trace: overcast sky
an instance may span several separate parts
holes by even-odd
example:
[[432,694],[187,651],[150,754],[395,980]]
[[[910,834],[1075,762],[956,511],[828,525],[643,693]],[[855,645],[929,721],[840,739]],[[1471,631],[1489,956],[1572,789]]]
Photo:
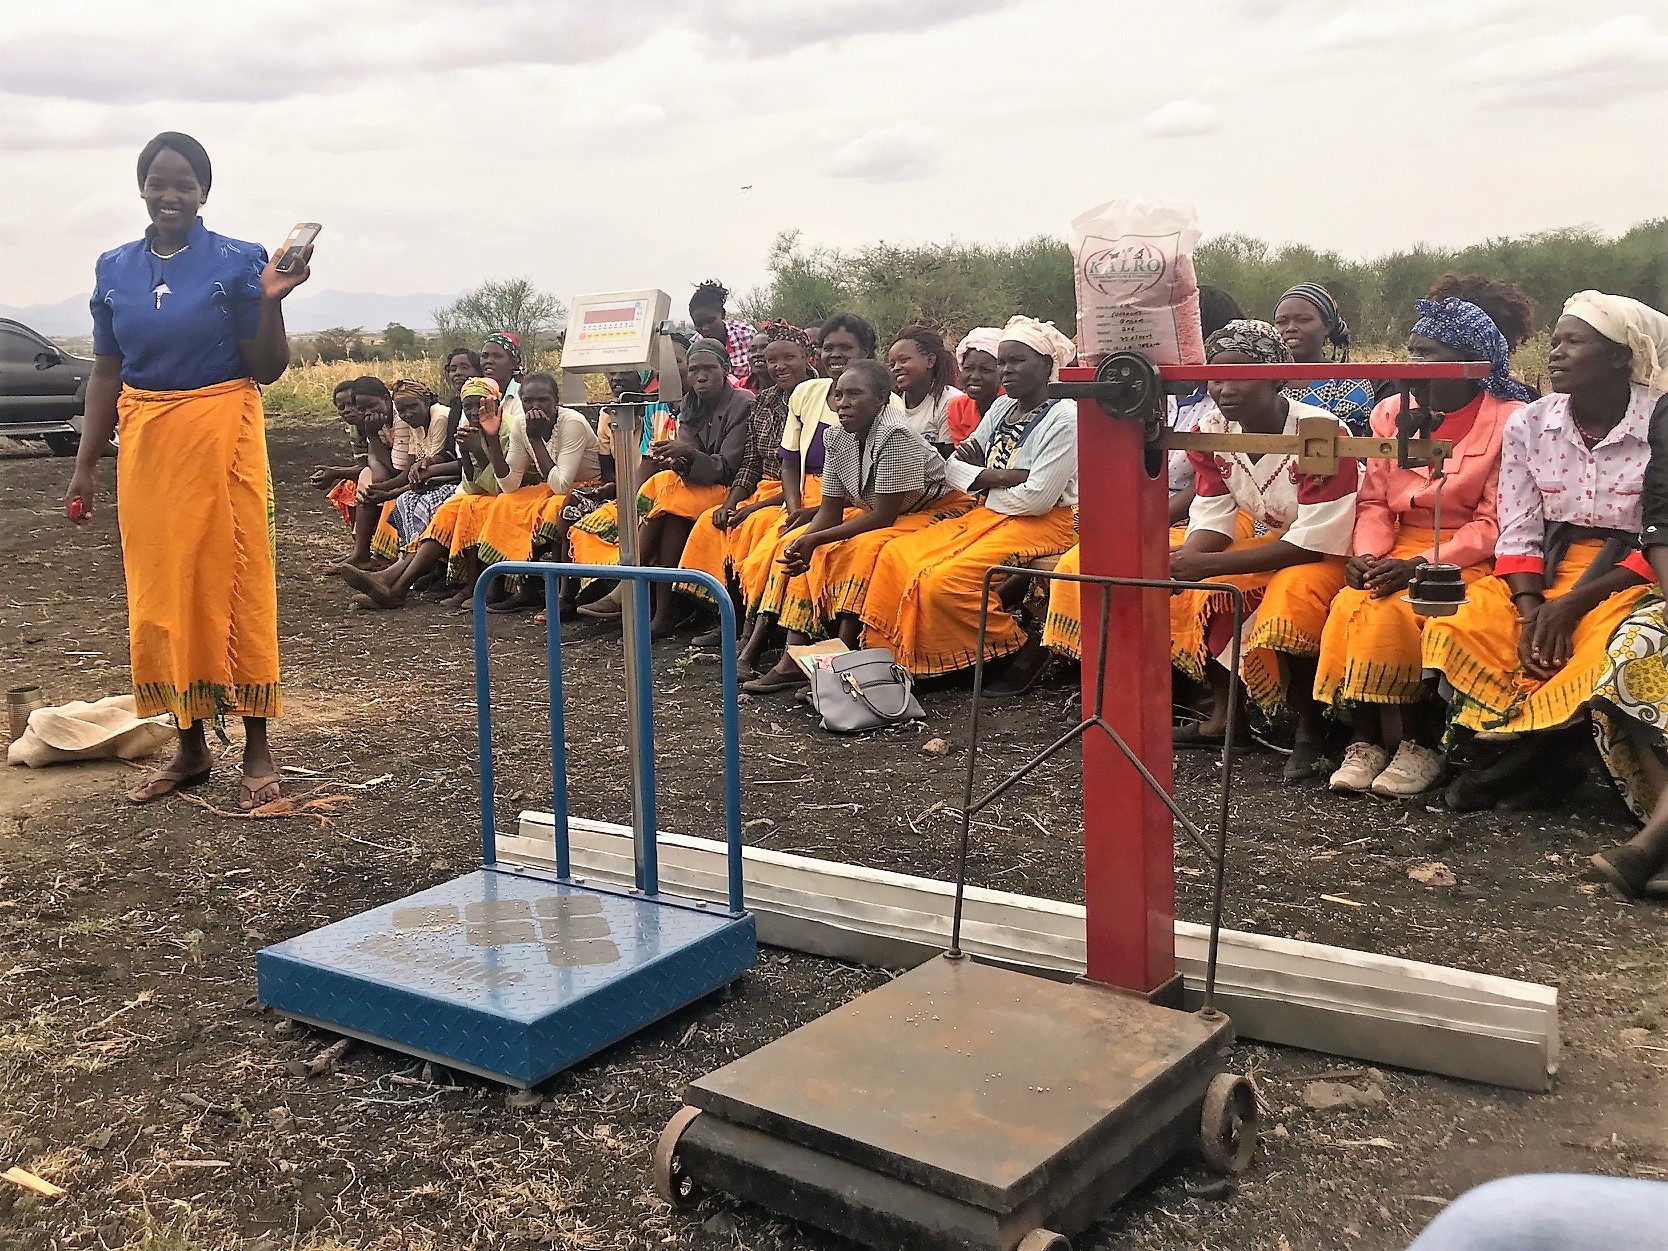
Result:
[[1663,122],[1668,100],[1668,5],[1656,0],[1163,0],[857,0],[773,3],[750,0],[203,0],[60,0],[8,5],[0,58],[0,304],[48,303],[88,289],[96,254],[143,231],[133,161],[153,132],[184,129],[206,143],[216,170],[205,220],[218,231],[275,245],[297,218],[324,222],[313,282],[343,291],[460,291],[487,277],[526,275],[557,294],[661,286],[682,302],[695,282],[714,275],[741,291],[761,281],[772,235],[791,226],[815,243],[1008,240],[1064,231],[1074,215],[1114,196],[1156,196],[1193,202],[1206,234],[1237,231],[1364,254],[1584,223],[1613,232],[1668,209]]

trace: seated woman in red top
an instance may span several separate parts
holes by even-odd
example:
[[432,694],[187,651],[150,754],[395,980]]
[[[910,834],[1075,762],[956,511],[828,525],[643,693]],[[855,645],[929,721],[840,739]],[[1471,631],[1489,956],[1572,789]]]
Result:
[[[1437,559],[1460,567],[1468,584],[1488,575],[1498,532],[1496,498],[1504,422],[1528,401],[1529,391],[1510,377],[1506,340],[1490,318],[1478,306],[1453,298],[1416,303],[1421,316],[1408,339],[1411,362],[1488,360],[1493,368],[1487,381],[1439,380],[1415,388],[1416,403],[1441,416],[1433,437],[1454,443],[1440,486],[1442,534],[1433,531],[1438,488],[1427,465],[1401,469],[1394,460],[1375,458],[1365,463],[1345,587],[1334,599],[1322,638],[1314,697],[1350,719],[1354,737],[1329,784],[1336,791],[1408,797],[1432,788],[1443,774],[1441,706],[1423,682],[1420,651],[1422,623],[1404,597],[1418,567]],[[1395,437],[1402,404],[1399,395],[1377,404],[1370,421],[1374,435]]]

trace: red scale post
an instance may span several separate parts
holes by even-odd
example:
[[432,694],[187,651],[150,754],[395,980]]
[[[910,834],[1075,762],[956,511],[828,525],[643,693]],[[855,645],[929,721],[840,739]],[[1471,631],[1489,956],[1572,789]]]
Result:
[[[1087,978],[1147,995],[1174,977],[1174,856],[1172,815],[1107,736],[1093,731],[1082,738]],[[1167,598],[1159,591],[1082,585],[1083,710],[1092,717],[1100,692],[1104,717],[1167,790],[1173,787],[1170,636]],[[1078,425],[1080,498],[1078,526],[1083,575],[1154,579],[1168,578],[1168,494],[1161,460],[1158,476],[1147,474],[1142,422],[1108,416],[1094,400],[1080,399]],[[1101,636],[1100,596],[1110,594],[1106,672],[1100,672]],[[1062,382],[1093,382],[1092,368],[1063,369]]]

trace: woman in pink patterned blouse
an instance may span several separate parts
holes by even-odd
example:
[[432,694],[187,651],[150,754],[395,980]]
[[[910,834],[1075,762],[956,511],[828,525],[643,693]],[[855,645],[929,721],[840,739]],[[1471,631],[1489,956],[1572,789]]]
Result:
[[1423,667],[1438,672],[1450,697],[1450,721],[1457,727],[1512,740],[1498,760],[1455,781],[1446,793],[1449,807],[1466,812],[1502,803],[1520,809],[1555,800],[1581,780],[1582,716],[1605,664],[1608,640],[1646,591],[1652,573],[1638,547],[1641,493],[1649,452],[1649,419],[1657,394],[1642,382],[1658,376],[1658,361],[1668,356],[1668,319],[1633,300],[1584,291],[1570,298],[1553,332],[1548,376],[1554,392],[1513,415],[1506,424],[1498,493],[1499,532],[1494,577],[1477,582],[1457,614],[1428,622],[1423,635]]

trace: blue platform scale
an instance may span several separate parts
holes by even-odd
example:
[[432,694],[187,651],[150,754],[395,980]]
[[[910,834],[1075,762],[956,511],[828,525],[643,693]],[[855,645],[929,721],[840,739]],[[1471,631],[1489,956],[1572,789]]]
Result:
[[[709,575],[684,570],[504,562],[481,576],[474,603],[475,667],[480,769],[481,870],[269,947],[258,955],[258,998],[287,1017],[526,1089],[730,983],[758,962],[755,920],[743,907],[735,616],[725,589]],[[632,790],[637,853],[635,890],[575,880],[570,871],[558,577],[622,579],[632,586],[631,624],[647,623],[650,582],[699,582],[717,600],[723,643],[723,737],[728,878],[728,909],[658,892],[650,652],[646,629],[627,629],[627,694],[634,742]],[[496,855],[491,693],[485,606],[486,587],[498,576],[542,577],[546,593],[555,873],[498,862]]]

